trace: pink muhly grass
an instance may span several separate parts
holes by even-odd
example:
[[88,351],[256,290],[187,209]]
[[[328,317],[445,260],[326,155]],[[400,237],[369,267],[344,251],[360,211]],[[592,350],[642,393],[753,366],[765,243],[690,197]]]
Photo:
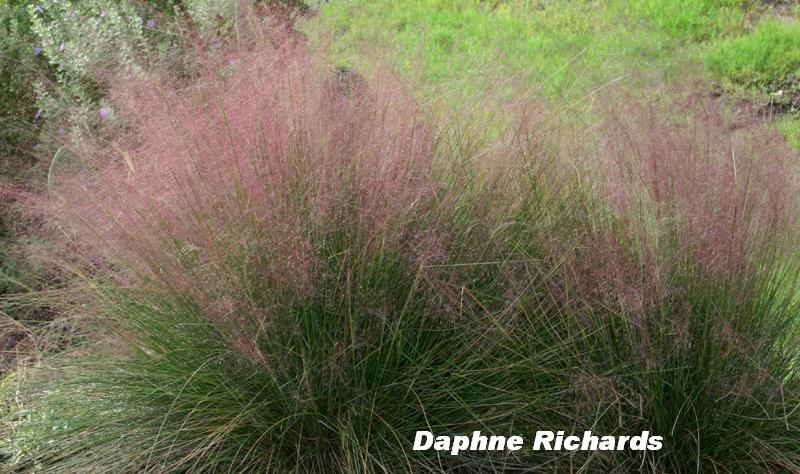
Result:
[[601,130],[602,137],[594,151],[586,156],[590,170],[588,176],[598,173],[601,200],[608,204],[611,215],[603,218],[603,211],[589,211],[595,217],[580,225],[587,232],[565,267],[569,286],[577,291],[578,299],[593,305],[599,301],[640,316],[670,292],[670,274],[687,264],[707,277],[735,280],[764,264],[764,260],[784,252],[795,234],[798,188],[798,159],[774,129],[755,122],[746,128],[734,129],[727,126],[717,105],[704,100],[695,100],[668,113],[664,109],[627,98],[621,103],[611,99]]
[[[727,127],[716,103],[701,102],[679,112],[679,116],[670,118],[648,106],[618,108],[611,118],[605,141],[604,163],[607,167],[606,195],[617,214],[630,222],[638,220],[640,226],[650,227],[649,245],[657,244],[653,239],[668,239],[670,226],[678,231],[680,244],[705,271],[718,274],[744,270],[755,256],[792,230],[797,207],[798,169],[796,157],[775,130],[756,124],[746,129],[732,130]],[[648,223],[641,220],[646,214],[652,220]]]
[[131,132],[118,137],[112,144],[82,157],[90,166],[70,176],[61,176],[52,191],[51,212],[59,226],[91,255],[104,257],[165,288],[195,296],[219,320],[257,329],[263,327],[266,300],[288,293],[299,299],[312,292],[317,265],[314,247],[331,235],[345,235],[356,254],[409,241],[420,247],[420,259],[427,261],[440,253],[438,239],[425,229],[415,230],[412,224],[438,188],[430,172],[435,148],[432,128],[424,123],[411,97],[390,74],[377,75],[357,94],[343,95],[334,85],[330,68],[298,47],[288,44],[279,48],[262,47],[236,53],[236,61],[216,69],[210,68],[189,89],[177,90],[163,84],[128,78],[114,89],[115,111],[130,123]]

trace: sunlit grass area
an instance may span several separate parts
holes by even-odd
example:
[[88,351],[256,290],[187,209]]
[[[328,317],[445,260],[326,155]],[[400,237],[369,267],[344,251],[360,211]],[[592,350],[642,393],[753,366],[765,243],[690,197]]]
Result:
[[403,71],[421,74],[424,82],[433,83],[452,81],[479,89],[488,86],[487,81],[498,79],[487,72],[501,70],[504,76],[522,77],[553,96],[578,94],[605,82],[643,70],[671,71],[673,66],[698,54],[698,45],[713,39],[732,36],[743,30],[746,11],[739,2],[706,0],[699,1],[652,0],[640,2],[600,1],[582,2],[560,1],[441,1],[373,2],[346,0],[325,5],[308,28],[319,41],[330,41],[336,58],[345,63],[359,64],[371,55],[384,54]]

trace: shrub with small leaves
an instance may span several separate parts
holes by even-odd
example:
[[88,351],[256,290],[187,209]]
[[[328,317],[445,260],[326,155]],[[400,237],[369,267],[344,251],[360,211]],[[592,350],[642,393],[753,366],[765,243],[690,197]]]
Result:
[[35,34],[31,27],[25,2],[13,0],[0,4],[0,154],[6,155],[13,149],[21,146],[32,139],[29,129],[36,118],[37,110],[33,103],[35,95],[32,85],[38,74],[43,73],[40,48]]
[[53,0],[43,0],[27,7],[32,29],[37,39],[37,47],[41,48],[41,58],[55,71],[53,80],[38,80],[34,85],[38,109],[49,119],[52,126],[56,128],[65,127],[77,130],[96,122],[98,105],[105,93],[105,84],[110,72],[121,67],[138,68],[137,57],[147,46],[142,18],[132,2],[65,2]]

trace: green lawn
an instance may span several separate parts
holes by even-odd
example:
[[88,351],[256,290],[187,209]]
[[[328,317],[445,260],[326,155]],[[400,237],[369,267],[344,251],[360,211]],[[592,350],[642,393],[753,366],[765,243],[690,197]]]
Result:
[[674,64],[699,54],[699,45],[706,41],[741,32],[745,19],[745,11],[730,1],[660,0],[633,2],[615,0],[576,2],[562,0],[491,2],[444,0],[417,0],[405,2],[373,2],[362,0],[343,0],[328,3],[307,28],[324,39],[331,38],[335,56],[345,63],[363,66],[368,59],[389,53],[392,60],[402,71],[420,73],[425,84],[459,80],[473,87],[483,87],[492,70],[502,70],[509,75],[520,75],[536,84],[544,82],[546,91],[553,95],[569,93],[578,85],[581,90],[630,73],[632,69],[669,71]]
[[772,20],[760,23],[752,33],[716,43],[714,48],[708,53],[706,63],[709,69],[716,77],[741,84],[760,83],[785,80],[800,73],[800,23]]
[[734,93],[764,94],[763,84],[789,78],[800,66],[800,26],[784,17],[777,21],[773,10],[758,7],[758,2],[742,0],[650,0],[635,2],[619,0],[572,1],[564,0],[487,1],[425,0],[374,2],[366,0],[342,0],[326,3],[317,16],[304,26],[309,37],[319,46],[331,48],[334,60],[360,69],[368,69],[384,61],[416,80],[417,87],[428,96],[448,95],[462,102],[489,88],[508,87],[535,91],[552,100],[572,105],[612,83],[624,83],[643,93],[657,84],[680,84],[688,79],[712,80]]

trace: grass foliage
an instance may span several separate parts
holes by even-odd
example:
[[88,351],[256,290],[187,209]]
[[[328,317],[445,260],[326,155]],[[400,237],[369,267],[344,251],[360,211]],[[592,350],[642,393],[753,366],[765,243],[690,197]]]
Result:
[[322,41],[330,36],[337,60],[363,68],[378,44],[382,55],[388,50],[402,72],[421,74],[422,82],[437,94],[454,93],[435,87],[456,82],[466,88],[467,98],[489,85],[494,71],[503,70],[508,77],[524,77],[528,82],[522,89],[536,88],[555,98],[567,101],[581,96],[598,85],[629,75],[631,69],[670,69],[697,53],[697,46],[710,39],[731,35],[741,29],[746,9],[739,1],[704,0],[700,1],[651,0],[638,2],[608,0],[592,2],[550,1],[507,1],[497,2],[434,0],[416,0],[409,2],[372,2],[357,0],[344,0],[327,4],[306,29]]
[[733,82],[746,85],[785,80],[789,78],[796,78],[800,72],[800,24],[773,20],[763,22],[750,34],[722,42],[709,53],[706,60],[707,65],[713,74]]
[[[633,63],[661,62],[664,50],[721,38],[740,28],[744,10],[727,1],[591,2],[552,3],[419,1],[401,3],[344,1],[325,6],[306,31],[326,25],[337,35],[331,52],[307,49],[301,36],[245,11],[233,20],[236,41],[196,50],[195,74],[178,82],[141,72],[106,78],[114,130],[57,140],[66,159],[52,168],[44,195],[17,197],[43,245],[26,249],[59,279],[30,298],[61,317],[30,340],[46,345],[4,378],[0,460],[9,471],[23,473],[366,472],[800,472],[800,258],[796,247],[800,165],[775,129],[757,123],[732,131],[718,102],[696,96],[643,103],[608,91],[597,97],[590,124],[560,109],[549,111],[534,96],[580,90],[573,73],[587,67],[606,80]],[[424,429],[440,434],[487,433],[531,437],[539,429],[635,436],[644,430],[664,438],[662,451],[541,451],[441,453],[412,451],[414,432]],[[360,75],[330,61],[358,57],[357,44],[393,39],[400,71],[414,71],[421,60],[424,88],[459,83],[474,101],[453,110],[451,96],[416,95],[402,77],[374,64]],[[488,82],[513,83],[495,73],[479,77],[500,63],[543,87],[522,95],[496,86],[484,103],[474,99]],[[772,26],[767,22],[752,36],[716,42],[718,53],[754,59],[744,46]],[[189,10],[199,17],[214,17],[213,5],[194,1]],[[8,294],[0,308],[24,308],[31,300]],[[626,60],[604,69],[607,56],[620,53]],[[22,276],[10,260],[2,271]]]
[[721,35],[725,35],[740,28],[745,18],[745,12],[743,8],[748,3],[740,0],[646,0],[641,2],[637,2],[633,8],[639,12],[644,18],[648,19],[661,30],[668,33],[669,37],[685,41],[699,41],[711,39]]
[[791,117],[783,119],[778,122],[778,126],[786,138],[788,144],[796,150],[800,150],[800,119]]
[[[59,292],[52,302],[83,321],[85,341],[19,374],[3,452],[21,472],[400,472],[614,469],[662,472],[793,470],[799,465],[797,260],[785,242],[792,237],[793,181],[774,178],[795,173],[779,146],[766,147],[759,133],[734,142],[710,111],[689,124],[631,114],[608,118],[608,138],[587,149],[565,145],[556,123],[522,101],[523,115],[503,117],[514,129],[432,122],[393,76],[379,73],[362,82],[345,79],[294,45],[237,52],[227,66],[213,65],[190,91],[175,92],[160,84],[127,82],[115,104],[132,121],[131,136],[82,156],[89,170],[61,176],[43,207],[75,246],[63,261],[75,277],[73,288]],[[656,433],[665,437],[663,451],[467,453],[457,457],[410,450],[415,430],[532,434],[543,427],[603,434]],[[731,149],[743,158],[731,164]]]

